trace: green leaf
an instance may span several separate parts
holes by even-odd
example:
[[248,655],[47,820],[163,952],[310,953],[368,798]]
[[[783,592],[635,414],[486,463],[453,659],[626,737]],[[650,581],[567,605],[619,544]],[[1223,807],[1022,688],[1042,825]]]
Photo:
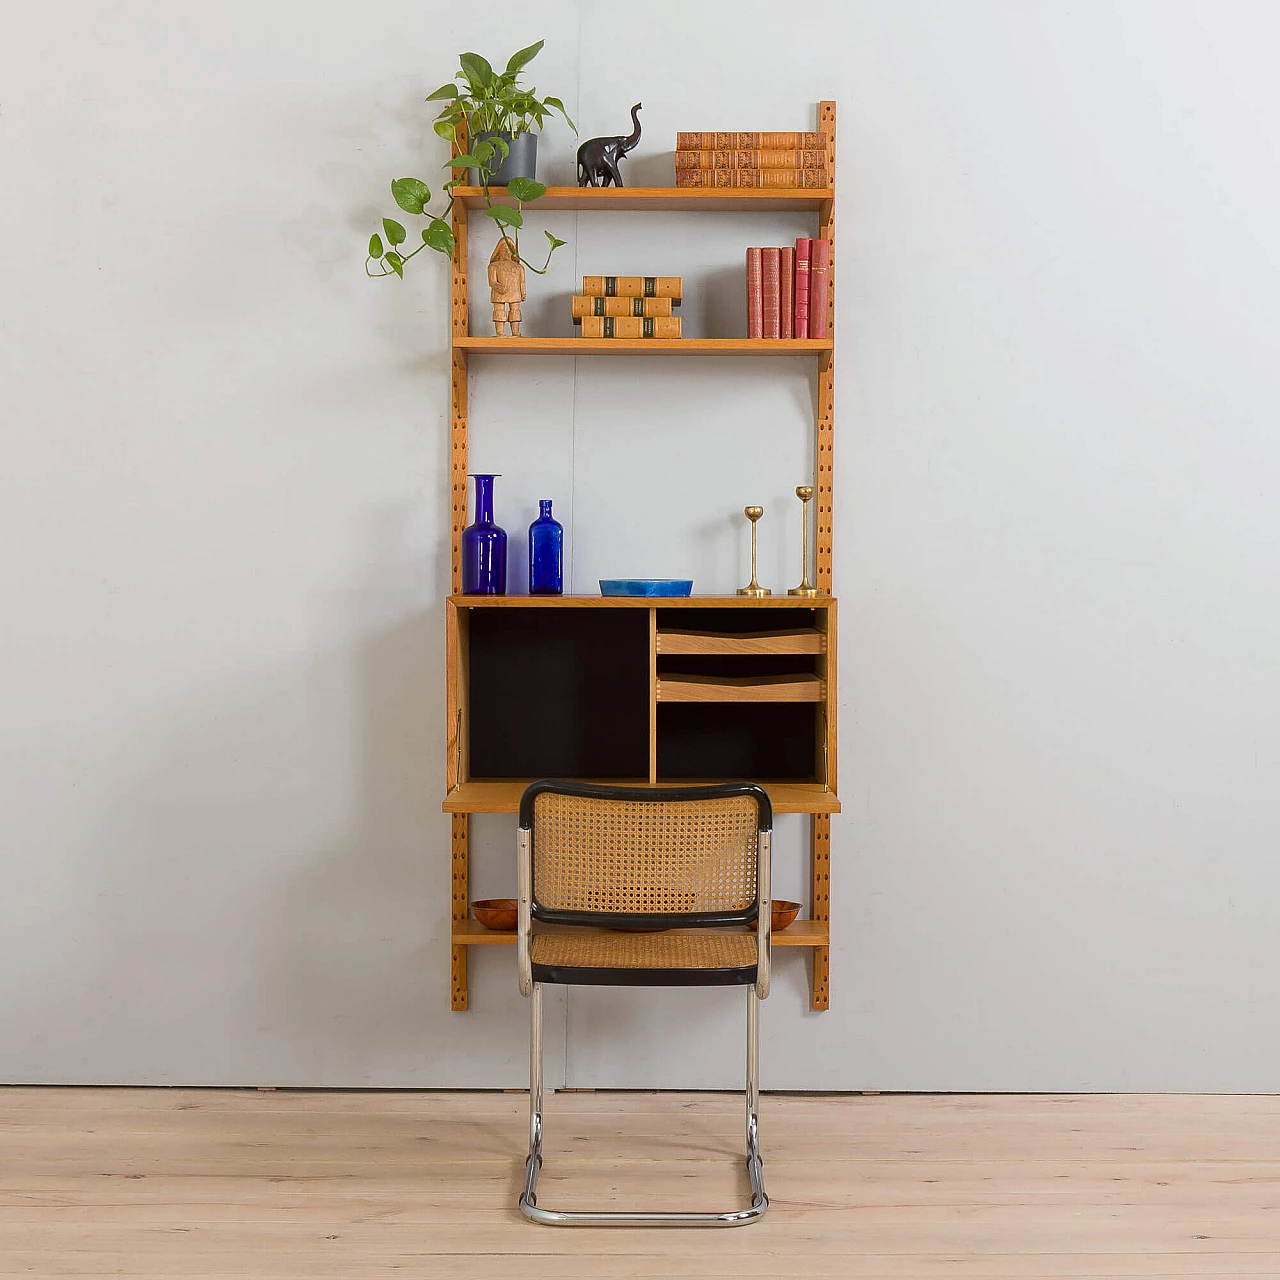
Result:
[[432,220],[431,224],[422,231],[422,239],[430,248],[450,257],[453,255],[455,246],[454,234],[448,224],[441,219],[437,218]]
[[523,225],[522,214],[516,209],[498,205],[483,208],[482,213],[500,224],[518,227]]
[[456,126],[451,120],[437,120],[433,126],[434,131],[437,135],[446,140],[452,142],[456,140]]
[[473,53],[463,53],[459,59],[460,65],[463,72],[473,89],[484,89],[489,86],[493,78],[493,69],[487,60],[480,55]]
[[568,243],[557,238],[549,230],[544,230],[544,234],[548,239],[550,243],[550,247],[552,251],[557,248]]
[[575,134],[577,133],[576,126],[569,117],[561,100],[556,97],[549,96],[544,99],[544,104],[558,110]]
[[385,260],[392,268],[399,277],[403,278],[403,259],[399,254],[393,251],[389,251],[385,256]]
[[505,75],[514,75],[532,60],[543,47],[545,40],[539,40],[534,44],[513,54],[506,65]]
[[393,246],[401,244],[405,239],[407,234],[405,228],[399,223],[387,218],[383,218],[382,223],[387,239]]
[[505,161],[509,154],[510,149],[509,145],[505,139],[501,137],[494,137],[491,141],[493,146],[501,153],[501,161]]
[[443,85],[426,98],[425,101],[439,101],[449,99],[456,99],[459,95],[459,89],[452,81]]
[[393,180],[391,184],[391,190],[398,207],[411,214],[423,214],[425,207],[432,197],[427,186],[419,179],[407,177]]
[[510,194],[522,202],[526,203],[537,199],[546,193],[545,184],[523,176],[518,176],[509,180],[507,187]]
[[494,141],[489,139],[482,139],[472,143],[471,152],[479,165],[484,166],[491,160],[496,150]]
[[381,238],[376,233],[371,236],[368,247],[368,256],[374,259],[378,259],[382,258],[384,250]]

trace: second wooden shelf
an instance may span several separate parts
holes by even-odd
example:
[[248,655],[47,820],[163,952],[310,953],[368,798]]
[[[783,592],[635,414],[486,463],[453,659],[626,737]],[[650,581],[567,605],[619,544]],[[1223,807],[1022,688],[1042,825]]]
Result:
[[656,698],[658,702],[715,703],[742,702],[823,702],[826,697],[825,681],[817,676],[806,674],[735,677],[726,675],[660,674],[656,681]]

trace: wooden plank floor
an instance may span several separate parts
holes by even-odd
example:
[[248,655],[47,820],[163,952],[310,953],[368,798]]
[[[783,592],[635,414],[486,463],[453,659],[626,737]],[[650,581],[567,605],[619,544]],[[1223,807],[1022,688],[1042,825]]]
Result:
[[[498,1278],[753,1277],[1280,1277],[1280,1097],[1002,1096],[764,1097],[761,1120],[771,1212],[759,1225],[735,1231],[557,1230],[526,1224],[516,1209],[526,1128],[525,1096],[487,1093],[370,1093],[0,1088],[0,1277],[202,1277],[365,1280],[381,1276]],[[555,1094],[548,1099],[548,1156],[540,1198],[550,1206],[722,1207],[747,1195],[739,1160],[740,1102],[727,1094]]]

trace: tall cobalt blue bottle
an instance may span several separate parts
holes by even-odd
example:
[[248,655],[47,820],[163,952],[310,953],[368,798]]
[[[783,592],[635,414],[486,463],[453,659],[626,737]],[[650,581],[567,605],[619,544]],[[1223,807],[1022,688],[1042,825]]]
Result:
[[552,517],[552,499],[539,501],[540,515],[529,527],[529,590],[531,595],[559,595],[563,593],[563,527]]
[[475,521],[461,534],[462,580],[462,594],[505,595],[507,586],[506,564],[507,533],[495,524],[493,518],[493,482],[496,476],[476,474],[475,479]]

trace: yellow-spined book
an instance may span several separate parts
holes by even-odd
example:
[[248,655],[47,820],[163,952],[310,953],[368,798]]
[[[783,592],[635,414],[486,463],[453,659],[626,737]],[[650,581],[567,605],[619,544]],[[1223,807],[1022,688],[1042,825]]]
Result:
[[575,323],[585,317],[668,317],[672,315],[673,300],[668,297],[631,297],[575,296],[572,300],[572,313]]
[[637,339],[642,338],[677,339],[682,336],[682,319],[673,317],[595,316],[583,316],[581,320],[582,338],[604,338]]
[[588,296],[657,298],[668,298],[678,302],[682,297],[682,277],[638,276],[583,276],[582,294]]

